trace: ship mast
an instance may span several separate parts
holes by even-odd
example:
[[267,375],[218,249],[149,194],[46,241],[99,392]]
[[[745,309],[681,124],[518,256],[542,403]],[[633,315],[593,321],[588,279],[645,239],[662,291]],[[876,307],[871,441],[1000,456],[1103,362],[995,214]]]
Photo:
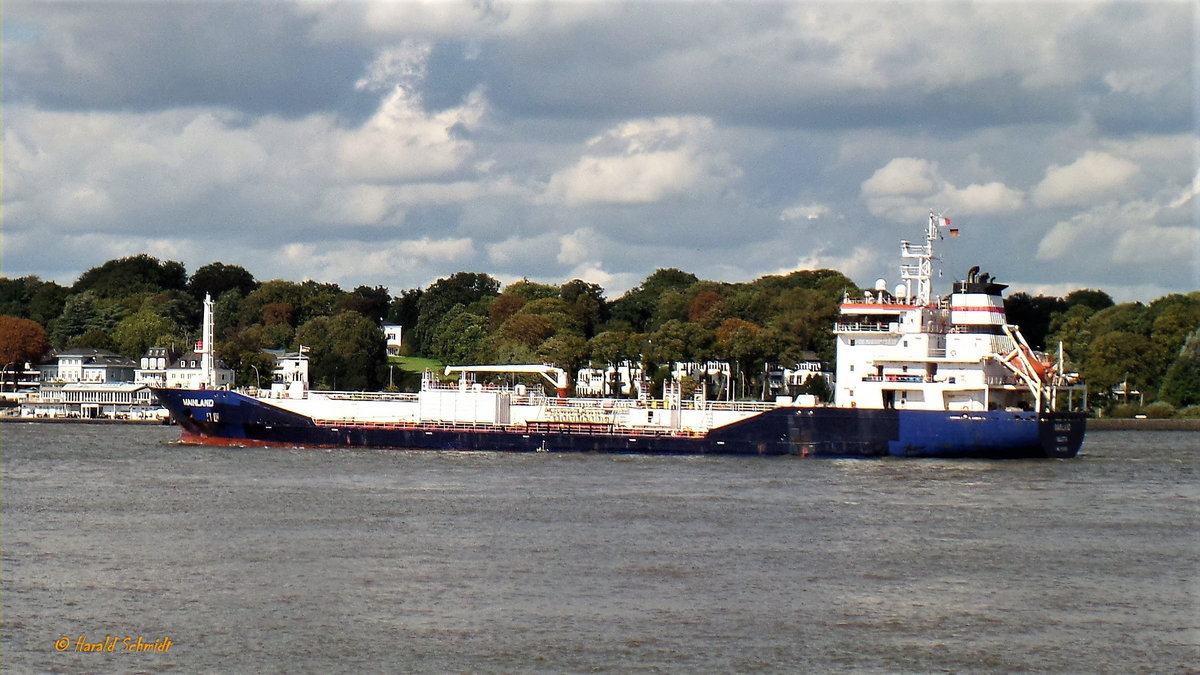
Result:
[[[915,263],[901,264],[901,277],[907,288],[909,297],[915,299],[915,305],[924,306],[931,304],[932,294],[933,262],[935,258],[934,243],[941,238],[938,227],[950,225],[950,220],[931,211],[929,217],[924,245],[915,245],[905,240],[901,242],[901,255],[903,259],[916,261]],[[913,281],[917,284],[916,294],[913,293]]]
[[203,303],[203,318],[201,336],[196,352],[200,355],[200,367],[199,388],[211,388],[215,381],[215,371],[213,355],[213,336],[214,332],[213,321],[213,303],[210,294],[206,293],[205,299]]

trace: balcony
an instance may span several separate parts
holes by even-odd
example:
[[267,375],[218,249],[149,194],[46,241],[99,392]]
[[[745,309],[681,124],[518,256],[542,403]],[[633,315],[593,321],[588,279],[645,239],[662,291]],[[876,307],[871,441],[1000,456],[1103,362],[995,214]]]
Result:
[[834,327],[835,333],[899,333],[898,323],[872,322],[837,322]]
[[920,375],[870,375],[862,377],[862,382],[883,382],[906,383],[931,383],[935,381],[932,377]]

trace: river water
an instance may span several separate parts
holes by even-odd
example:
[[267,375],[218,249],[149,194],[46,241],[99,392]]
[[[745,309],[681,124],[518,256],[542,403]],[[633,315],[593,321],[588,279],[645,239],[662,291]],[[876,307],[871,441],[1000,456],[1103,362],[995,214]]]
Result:
[[801,459],[202,448],[174,445],[177,431],[164,427],[4,423],[0,428],[3,456],[3,672],[312,672],[512,672],[1195,673],[1200,662],[1200,491],[1197,480],[1200,435],[1193,432],[1094,432],[1078,459],[1057,461],[806,460]]

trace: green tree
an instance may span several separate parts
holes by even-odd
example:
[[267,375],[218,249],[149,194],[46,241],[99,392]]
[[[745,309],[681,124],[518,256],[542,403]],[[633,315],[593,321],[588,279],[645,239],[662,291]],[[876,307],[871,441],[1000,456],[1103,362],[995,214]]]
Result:
[[119,348],[112,336],[111,331],[97,328],[91,328],[84,332],[84,333],[73,338],[65,345],[68,349],[81,348],[88,348],[101,349],[112,352],[116,352]]
[[17,279],[0,278],[0,314],[33,320],[45,327],[55,318],[61,314],[66,299],[70,294],[69,290],[53,282],[43,281],[35,276],[27,276]]
[[686,362],[703,362],[713,357],[713,350],[716,340],[715,333],[696,324],[673,319],[666,322],[650,335],[650,343],[652,347],[652,360],[659,363]]
[[1080,305],[1087,307],[1094,311],[1099,311],[1105,309],[1114,305],[1114,302],[1108,294],[1100,290],[1090,289],[1079,289],[1067,294],[1063,299],[1067,309]]
[[836,348],[836,343],[831,328],[839,313],[840,295],[835,297],[825,290],[802,287],[795,287],[780,291],[776,305],[776,312],[769,322],[767,327],[776,331],[781,347],[771,360],[780,361],[803,361],[802,354],[808,351],[817,354],[820,360],[833,361]]
[[[465,272],[458,272],[447,278],[440,279],[423,292],[418,302],[419,315],[416,326],[410,331],[417,353],[431,353],[434,334],[452,308],[461,304],[465,311],[475,303],[485,298],[493,298],[499,294],[500,282],[486,274]],[[487,313],[480,313],[481,318]]]
[[[222,332],[222,337],[216,340],[215,353],[227,367],[235,371],[235,386],[255,386],[256,379],[251,363],[260,369],[258,375],[262,379],[264,386],[270,379],[270,373],[274,366],[274,359],[263,352],[261,335],[264,329],[258,324],[247,327],[233,327]],[[237,294],[236,289],[225,293]],[[265,360],[260,357],[265,357],[266,369],[261,365]]]
[[1093,341],[1082,373],[1090,386],[1099,391],[1099,395],[1104,396],[1115,386],[1128,384],[1130,389],[1144,390],[1153,371],[1153,365],[1145,358],[1152,348],[1148,338],[1137,333],[1119,332],[1111,332],[1097,337]]
[[346,311],[333,316],[312,318],[297,330],[296,337],[298,343],[310,347],[310,375],[317,382],[343,390],[373,390],[381,387],[381,373],[386,373],[386,352],[383,331],[377,323],[355,312]]
[[[93,346],[100,348],[112,349],[116,346],[110,339],[104,347],[94,343],[98,340],[96,333],[110,333],[121,319],[119,309],[108,303],[102,301],[90,290],[70,296],[64,304],[62,314],[51,322],[49,333],[53,345],[63,347],[68,345],[83,346]],[[92,332],[86,344],[79,344],[79,337]]]
[[358,286],[350,293],[345,295],[341,301],[341,309],[357,312],[368,318],[377,322],[384,322],[388,314],[391,302],[391,297],[386,287],[380,286],[371,287],[365,286]]
[[1169,402],[1177,407],[1182,407],[1200,404],[1200,328],[1188,335],[1178,355],[1171,364],[1165,375],[1160,392],[1160,398]]
[[239,315],[244,297],[238,289],[230,289],[218,296],[214,296],[213,318],[217,335],[234,332],[240,329]]
[[287,304],[295,308],[300,307],[304,301],[305,292],[302,286],[293,282],[281,280],[272,280],[263,283],[254,291],[247,295],[240,305],[239,318],[239,325],[246,326],[265,323],[264,310],[269,305]]
[[538,352],[543,362],[553,364],[567,372],[571,388],[573,388],[577,372],[588,362],[588,342],[578,335],[566,335],[553,337],[545,341],[540,347]]
[[1067,303],[1058,297],[1034,296],[1019,292],[1007,296],[1004,300],[1005,311],[1008,322],[1019,326],[1022,334],[1033,349],[1040,350],[1046,349],[1046,337],[1049,332],[1051,320],[1054,314],[1066,311]]
[[178,335],[179,326],[167,319],[147,310],[142,310],[123,319],[114,329],[112,337],[120,354],[136,359],[152,347],[163,346],[170,342],[183,342],[182,336]]
[[669,321],[687,321],[690,306],[693,296],[690,286],[686,289],[671,289],[664,292],[659,296],[650,320],[646,323],[646,330],[653,332]]
[[753,389],[753,381],[758,378],[766,361],[774,353],[772,336],[763,328],[750,322],[738,319],[727,319],[716,331],[718,352],[734,362],[738,369],[738,377],[749,381],[749,385],[743,385],[743,392]]
[[1161,366],[1155,378],[1155,383],[1159,382],[1169,366],[1174,362],[1189,335],[1200,326],[1200,292],[1194,292],[1189,295],[1173,294],[1157,299],[1148,306],[1147,311],[1151,326],[1150,336],[1154,346],[1155,361]]
[[60,315],[70,294],[70,290],[53,282],[39,282],[32,286],[33,289],[28,301],[27,318],[35,321],[47,328],[53,320]]
[[[275,359],[269,353],[261,351],[249,351],[239,353],[235,369],[237,382],[237,386],[251,386],[261,388],[270,388],[272,380],[272,373],[275,366]],[[230,362],[229,367],[235,367]]]
[[155,292],[163,290],[186,290],[188,278],[184,266],[176,261],[161,261],[144,253],[134,256],[109,261],[83,273],[70,290],[75,293],[90,291],[100,298],[118,298],[145,292]]
[[606,331],[595,336],[588,342],[592,365],[602,367],[609,365],[616,365],[626,360],[634,360],[639,356],[641,349],[632,333],[622,331]]
[[463,305],[455,305],[445,315],[442,321],[433,327],[428,354],[448,365],[465,365],[487,363],[490,352],[487,344],[489,336],[486,319],[481,316],[467,312]]
[[1113,332],[1123,332],[1140,334],[1149,337],[1152,325],[1152,319],[1147,310],[1146,306],[1139,302],[1129,302],[1115,305],[1096,312],[1089,320],[1089,327],[1095,336],[1099,336]]
[[1081,365],[1087,358],[1094,335],[1090,326],[1089,320],[1096,311],[1092,307],[1082,304],[1078,304],[1051,318],[1050,333],[1046,338],[1047,348],[1053,351],[1060,342],[1069,360]]
[[416,326],[419,318],[419,301],[425,291],[419,288],[402,291],[400,296],[393,297],[387,316],[388,323],[402,326],[409,330]]
[[503,293],[514,295],[530,301],[559,297],[560,289],[554,286],[530,281],[527,277],[506,286]]
[[243,298],[255,291],[259,285],[252,274],[242,267],[235,265],[229,265],[219,262],[213,262],[198,269],[190,277],[187,284],[189,293],[197,300],[203,300],[206,294],[210,294],[214,300],[230,290],[236,290]]
[[529,301],[524,297],[506,292],[496,297],[489,307],[489,326],[494,331],[498,329],[510,318],[516,314]]
[[518,315],[536,315],[541,316],[548,320],[553,328],[555,334],[571,334],[582,335],[582,329],[577,320],[573,311],[573,306],[559,298],[544,298],[528,302],[518,311]]
[[629,291],[610,306],[610,314],[613,319],[627,323],[635,332],[645,332],[657,308],[660,297],[665,293],[672,290],[683,290],[698,282],[698,278],[694,275],[674,268],[658,269],[637,287]]
[[577,279],[573,279],[561,286],[559,297],[569,305],[572,313],[586,338],[594,336],[597,330],[608,318],[608,308],[603,289],[598,285]]
[[537,314],[518,314],[511,317],[500,326],[495,335],[498,343],[509,342],[515,342],[526,346],[531,349],[535,349],[543,342],[555,334],[555,329],[550,319],[545,316]]
[[502,341],[489,350],[489,356],[485,359],[473,359],[471,363],[490,361],[501,364],[534,364],[539,362],[541,358],[536,351],[521,343],[510,341],[506,342]]
[[[337,284],[317,282],[311,280],[301,283],[302,300],[296,307],[298,313],[297,322],[302,323],[316,317],[325,316],[333,316],[341,312],[342,299],[347,295]],[[374,317],[367,317],[378,323],[382,315]]]

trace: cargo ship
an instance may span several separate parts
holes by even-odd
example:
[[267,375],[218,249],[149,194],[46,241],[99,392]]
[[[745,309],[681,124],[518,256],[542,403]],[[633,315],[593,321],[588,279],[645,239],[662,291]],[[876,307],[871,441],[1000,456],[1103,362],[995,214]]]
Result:
[[[935,247],[951,221],[931,212],[922,243],[901,242],[900,282],[892,289],[881,279],[872,290],[844,296],[834,330],[838,342],[833,402],[783,395],[770,402],[706,400],[702,388],[686,398],[678,381],[666,380],[661,398],[640,394],[634,398],[569,397],[567,372],[550,364],[448,366],[445,373],[459,378],[447,382],[427,371],[416,393],[314,391],[307,386],[306,369],[265,391],[217,389],[202,380],[193,388],[157,388],[153,391],[181,429],[180,443],[233,446],[358,447],[427,450],[770,455],[853,458],[901,457],[1007,459],[1075,457],[1084,442],[1085,413],[1056,411],[1059,387],[1066,382],[1055,363],[1029,347],[1016,326],[1007,324],[1001,292],[1007,287],[975,267],[942,298],[933,295]],[[203,367],[212,370],[212,302],[206,298],[200,354]],[[537,378],[553,388],[525,384],[495,385],[485,381],[499,373]]]

